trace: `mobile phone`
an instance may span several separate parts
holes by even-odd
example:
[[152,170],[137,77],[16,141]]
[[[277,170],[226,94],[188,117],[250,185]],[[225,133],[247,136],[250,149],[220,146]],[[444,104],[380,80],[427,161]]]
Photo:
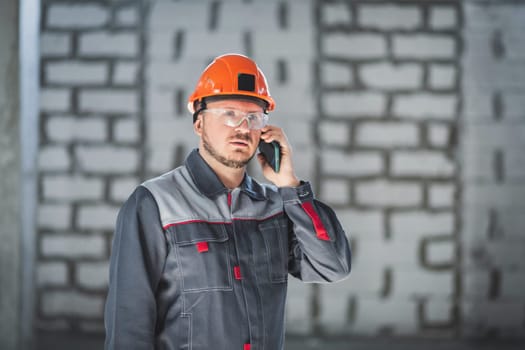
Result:
[[279,172],[280,166],[281,155],[280,150],[280,145],[277,141],[273,141],[269,143],[267,143],[261,139],[258,146],[259,150],[265,157],[267,161],[275,172]]

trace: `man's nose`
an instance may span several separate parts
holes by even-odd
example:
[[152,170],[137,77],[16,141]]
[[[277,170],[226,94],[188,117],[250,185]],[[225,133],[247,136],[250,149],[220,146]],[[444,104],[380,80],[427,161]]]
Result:
[[235,128],[236,130],[245,132],[249,132],[250,130],[249,119],[248,121],[247,117],[243,117],[240,121],[239,123]]

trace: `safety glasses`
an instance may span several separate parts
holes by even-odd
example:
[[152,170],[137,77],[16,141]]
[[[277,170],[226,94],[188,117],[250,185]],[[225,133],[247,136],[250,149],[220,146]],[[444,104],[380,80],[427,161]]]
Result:
[[268,121],[268,115],[262,112],[246,112],[234,109],[209,108],[211,109],[205,109],[201,112],[213,114],[217,118],[221,119],[224,125],[231,127],[238,127],[246,120],[248,128],[254,130],[261,129],[267,125]]

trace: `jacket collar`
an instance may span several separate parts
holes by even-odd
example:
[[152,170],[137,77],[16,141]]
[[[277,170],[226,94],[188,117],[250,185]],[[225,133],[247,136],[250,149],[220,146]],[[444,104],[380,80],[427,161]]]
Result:
[[[192,178],[200,192],[209,197],[213,197],[219,194],[228,192],[228,190],[223,184],[213,170],[202,157],[197,149],[193,149],[186,159],[185,164]],[[267,199],[264,189],[261,185],[247,174],[246,173],[241,184],[240,189],[252,198],[256,200],[263,200]]]

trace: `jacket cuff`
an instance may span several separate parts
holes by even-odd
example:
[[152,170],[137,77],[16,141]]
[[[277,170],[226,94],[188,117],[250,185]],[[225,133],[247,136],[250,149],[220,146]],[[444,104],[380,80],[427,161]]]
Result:
[[312,200],[314,198],[310,183],[307,181],[301,181],[299,186],[295,187],[282,187],[278,189],[284,202],[303,202]]

